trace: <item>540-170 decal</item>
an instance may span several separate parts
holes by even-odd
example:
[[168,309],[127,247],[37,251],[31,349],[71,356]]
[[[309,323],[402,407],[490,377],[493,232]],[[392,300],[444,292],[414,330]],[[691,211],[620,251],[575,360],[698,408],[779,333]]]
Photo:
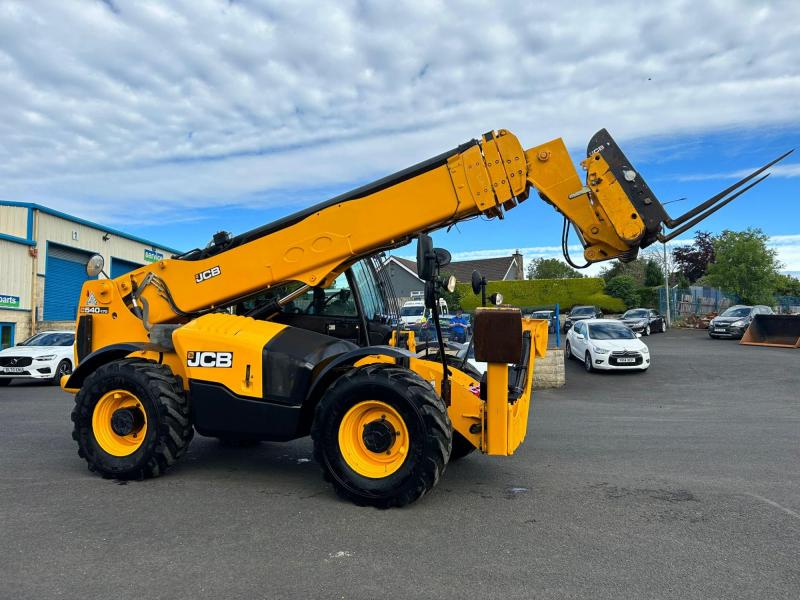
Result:
[[233,356],[233,352],[198,351],[187,351],[187,366],[192,367],[223,368],[228,368],[232,367]]

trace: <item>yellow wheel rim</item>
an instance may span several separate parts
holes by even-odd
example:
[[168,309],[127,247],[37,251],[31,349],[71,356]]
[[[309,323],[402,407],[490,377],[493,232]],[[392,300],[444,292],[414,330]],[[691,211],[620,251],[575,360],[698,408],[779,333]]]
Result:
[[410,441],[407,427],[399,413],[388,404],[378,401],[369,400],[358,403],[346,413],[339,426],[338,439],[340,451],[347,464],[360,475],[370,478],[383,478],[395,472],[404,464],[408,454]]
[[[141,447],[147,432],[147,420],[146,411],[137,397],[127,390],[118,389],[107,392],[98,401],[94,409],[92,419],[92,427],[95,438],[102,449],[113,456],[127,456],[133,453]],[[127,435],[120,435],[112,427],[112,418],[115,412],[125,408],[138,409],[141,413],[144,422],[140,429]]]

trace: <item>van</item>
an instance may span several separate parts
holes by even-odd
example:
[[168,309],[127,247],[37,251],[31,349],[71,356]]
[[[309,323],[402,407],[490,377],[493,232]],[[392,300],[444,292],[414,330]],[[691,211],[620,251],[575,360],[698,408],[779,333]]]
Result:
[[[423,300],[409,300],[404,303],[401,309],[400,315],[402,324],[408,326],[421,323],[427,321],[431,316],[430,310],[425,308],[425,304]],[[449,311],[446,301],[443,298],[439,298],[439,312],[441,316],[449,316]]]

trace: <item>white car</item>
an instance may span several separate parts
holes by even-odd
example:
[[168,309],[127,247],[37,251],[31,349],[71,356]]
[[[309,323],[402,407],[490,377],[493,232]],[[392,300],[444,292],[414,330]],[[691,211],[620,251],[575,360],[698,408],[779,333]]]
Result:
[[59,384],[61,377],[72,372],[73,364],[73,348],[75,336],[73,332],[57,331],[45,331],[35,335],[16,346],[0,351],[0,386],[6,386],[14,379],[29,379],[48,380],[55,385]]
[[597,319],[588,319],[576,322],[566,335],[565,350],[567,358],[576,358],[582,361],[588,373],[596,369],[609,370],[631,370],[646,371],[650,365],[650,353],[648,347],[640,340],[641,334],[635,333],[620,321]]

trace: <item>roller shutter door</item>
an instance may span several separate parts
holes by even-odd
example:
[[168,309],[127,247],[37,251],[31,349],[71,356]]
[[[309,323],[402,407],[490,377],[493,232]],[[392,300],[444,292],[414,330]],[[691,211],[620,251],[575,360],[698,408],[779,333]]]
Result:
[[110,274],[111,278],[116,278],[138,268],[142,267],[144,265],[112,257],[111,260],[111,270]]
[[44,296],[43,319],[49,321],[74,320],[76,317],[81,287],[88,278],[84,267],[92,254],[85,252],[49,243],[47,252]]

